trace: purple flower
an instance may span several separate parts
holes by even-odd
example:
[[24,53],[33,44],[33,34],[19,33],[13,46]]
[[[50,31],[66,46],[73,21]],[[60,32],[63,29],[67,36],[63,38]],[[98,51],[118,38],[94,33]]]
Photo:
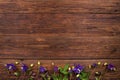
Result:
[[21,68],[22,71],[25,72],[28,70],[28,65],[27,67],[24,63]]
[[83,70],[85,68],[79,64],[75,66],[77,68],[81,70]]
[[6,64],[6,68],[9,70],[16,70],[16,66],[13,64]]
[[39,71],[42,73],[44,73],[46,70],[47,69],[42,66],[40,66]]
[[79,64],[77,65],[75,65],[73,69],[73,73],[74,72],[78,74],[82,72],[81,71],[85,68]]
[[110,64],[108,64],[107,69],[110,70],[114,70],[115,69],[114,65]]
[[93,63],[92,66],[94,68],[98,65],[95,63]]
[[75,79],[78,80],[80,80],[80,78]]
[[73,70],[74,72],[79,74],[81,71],[80,69],[74,68]]
[[57,66],[54,66],[54,72],[58,72],[58,70],[59,70]]

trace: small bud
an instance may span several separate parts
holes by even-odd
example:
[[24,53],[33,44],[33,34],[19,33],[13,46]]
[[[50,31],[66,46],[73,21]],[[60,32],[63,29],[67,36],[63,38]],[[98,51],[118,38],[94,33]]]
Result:
[[98,62],[98,65],[101,65],[101,62]]
[[53,61],[52,63],[53,67],[55,65]]
[[97,74],[100,72],[95,72]]
[[30,67],[33,67],[34,65],[35,64],[30,64]]
[[18,63],[20,62],[15,62],[16,65],[20,64]]
[[115,68],[112,70],[116,71],[118,69]]
[[95,76],[101,76],[101,72],[95,72]]
[[73,69],[76,67],[72,66],[72,70]]
[[80,75],[81,74],[77,74],[76,77],[79,77]]
[[107,66],[109,64],[106,62],[105,61],[104,66]]
[[38,61],[38,65],[40,65],[40,61]]
[[16,76],[17,76],[21,75],[17,72],[14,72],[15,77]]
[[69,67],[68,70],[71,70],[71,67]]
[[88,68],[91,69],[91,65],[89,65]]
[[7,66],[7,64],[4,64],[4,66]]

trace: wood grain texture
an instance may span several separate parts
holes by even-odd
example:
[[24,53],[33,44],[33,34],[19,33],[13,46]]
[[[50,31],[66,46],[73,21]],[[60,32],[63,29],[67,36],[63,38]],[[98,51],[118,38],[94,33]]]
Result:
[[[110,60],[112,61],[108,60],[63,60],[65,61],[61,60],[40,60],[41,64],[41,65],[45,66],[48,70],[52,70],[52,66],[51,63],[53,62],[56,64],[54,65],[63,66],[66,64],[70,64],[71,65],[75,63],[77,64],[81,64],[82,66],[86,66],[87,69],[88,65],[95,63],[99,61],[101,61],[103,65],[104,62],[112,63],[117,67],[117,71],[112,73],[107,73],[105,76],[104,80],[114,80],[112,79],[117,80],[119,80],[120,78],[120,69],[119,60]],[[9,60],[1,60],[0,63],[0,74],[5,75],[3,76],[0,75],[0,79],[8,79],[6,76],[8,75],[7,72],[3,71],[5,67],[4,68],[4,64],[12,62],[10,63],[15,63],[13,62],[18,61],[20,60],[16,60],[10,59],[11,60],[7,59]],[[26,63],[28,65],[32,64],[31,63],[35,64],[34,68],[33,68],[36,73],[37,69],[37,65],[36,65],[38,60],[24,60],[26,61],[22,61],[22,63]],[[90,80],[94,80],[93,74],[94,76],[94,71],[92,71],[90,78]],[[13,76],[8,78],[11,80],[15,79],[17,79]],[[100,71],[98,70],[102,71],[103,70],[98,68],[96,69],[94,70],[96,71]],[[23,77],[20,78],[23,79]]]
[[[120,37],[119,39],[120,33],[120,22],[119,24],[120,18],[120,14],[70,14],[1,14],[0,21],[0,40],[1,56],[2,58],[11,57],[21,57],[26,58],[24,57],[30,58],[34,56],[36,59],[36,57],[40,58],[43,57],[53,59],[53,58],[57,59],[66,58],[78,58],[76,59],[83,58],[108,58],[108,55],[110,55],[109,59],[110,58],[119,58],[120,46]],[[85,55],[88,54],[87,56]]]
[[69,34],[72,33],[76,34],[80,36],[119,36],[120,32],[120,22],[119,24],[120,18],[120,14],[53,14],[55,15],[51,14],[0,14],[0,34],[34,34],[47,33],[51,34],[50,33],[54,34],[67,33]]
[[58,0],[60,1],[52,0],[0,0],[0,13],[120,13],[120,4],[119,0],[96,0],[98,1],[94,0]]
[[[37,58],[42,57],[54,59],[59,58],[59,59],[64,58],[71,58],[71,59],[76,57],[77,58],[108,58],[108,54],[109,56],[109,58],[119,58],[120,44],[120,39],[117,37],[79,37],[63,36],[59,37],[59,35],[57,36],[43,36],[43,37],[39,35],[35,35],[27,36],[29,35],[23,37],[23,35],[20,36],[16,35],[17,36],[13,35],[15,36],[1,36],[0,42],[0,46],[1,50],[0,49],[1,54],[1,58],[8,57],[19,57],[28,58],[33,57]],[[87,53],[87,57],[86,55]]]
[[[11,63],[16,61],[13,59],[24,60],[23,62],[27,63],[28,64],[32,63],[36,63],[38,58],[47,68],[51,69],[51,62],[55,62],[57,65],[61,65],[62,66],[67,63],[73,64],[74,63],[80,63],[84,65],[86,65],[99,61],[112,63],[118,67],[118,71],[114,73],[107,74],[106,76],[108,76],[103,80],[120,80],[120,25],[120,0],[0,0],[0,79],[5,80],[9,79],[10,80],[15,80],[15,78],[10,78],[8,75],[4,76],[7,72],[2,71],[4,62],[5,63]],[[90,80],[94,80],[92,76]],[[19,80],[23,80],[22,78]]]

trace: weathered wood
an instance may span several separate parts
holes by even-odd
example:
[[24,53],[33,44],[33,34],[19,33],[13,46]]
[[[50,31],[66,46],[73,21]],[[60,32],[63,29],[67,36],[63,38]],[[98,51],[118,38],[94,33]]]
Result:
[[[110,79],[119,80],[120,78],[120,69],[119,60],[110,60],[112,61],[108,60],[40,60],[41,64],[41,65],[45,66],[48,70],[52,70],[52,66],[51,63],[53,62],[56,64],[54,65],[63,66],[66,64],[70,64],[70,65],[74,64],[74,63],[83,65],[84,66],[89,67],[87,66],[93,63],[97,63],[95,62],[101,61],[103,65],[104,62],[112,63],[117,67],[117,71],[112,73],[107,73],[105,76],[104,80],[112,80]],[[16,60],[10,59],[12,60],[0,60],[0,72],[1,76],[0,74],[0,79],[8,79],[7,76],[8,78],[7,74],[8,75],[6,71],[4,71],[5,67],[4,68],[4,64],[9,63],[15,63],[13,62],[18,61],[20,60]],[[35,64],[34,69],[35,73],[37,70],[37,61],[39,60],[25,60],[21,62],[24,63],[28,65],[32,64],[31,63]],[[94,80],[94,71],[92,71],[91,76],[90,75],[91,80]],[[98,68],[94,70],[97,71],[101,70],[102,72],[102,70]],[[12,78],[15,79],[15,77]],[[13,77],[9,78],[10,79]]]
[[[45,57],[46,59],[49,58],[53,58],[51,59],[58,58],[76,58],[74,57],[81,58],[108,58],[108,54],[109,56],[109,58],[119,58],[120,46],[120,38],[116,37],[76,37],[68,36],[63,34],[63,35],[59,37],[59,35],[54,36],[50,35],[46,36],[34,35],[23,35],[17,36],[19,35],[9,36],[11,35],[5,36],[0,36],[0,52],[1,58],[8,57],[10,58],[15,57],[21,57],[25,58],[34,57],[40,58]],[[87,57],[86,55],[87,53]]]
[[[83,65],[88,65],[97,62],[97,61],[113,63],[118,69],[115,73],[106,74],[106,76],[104,80],[120,80],[120,63],[119,65],[120,59],[120,0],[0,0],[0,80],[15,80],[15,77],[9,77],[5,71],[4,73],[4,68],[3,64],[7,63],[11,63],[16,61],[15,59],[21,60],[25,60],[23,62],[27,64],[33,63],[36,64],[37,60],[41,60],[42,65],[46,66],[50,71],[51,69],[51,64],[53,61],[57,65],[63,66],[67,63],[72,64],[76,63],[80,63]],[[92,78],[89,80],[94,80],[93,77],[89,77]],[[36,66],[33,68],[36,69]],[[19,79],[23,80],[23,78]]]
[[57,34],[64,33],[72,33],[76,34],[80,36],[119,36],[120,32],[120,22],[119,24],[120,18],[120,14],[86,14],[77,14],[79,15],[71,14],[37,14],[0,14],[0,34],[34,34],[49,33],[53,33]]
[[58,0],[60,1],[52,0],[0,0],[0,13],[120,13],[120,1],[118,0]]
[[[119,24],[120,14],[76,14],[78,15],[72,14],[0,14],[1,15],[0,22],[1,20],[0,27],[0,38],[1,58],[6,58],[9,54],[9,58],[18,57],[23,58],[28,57],[26,58],[30,58],[34,56],[34,58],[41,58],[48,59],[46,58],[54,59],[77,58],[77,59],[86,58],[108,58],[108,55],[110,55],[109,59],[110,58],[119,58],[120,44],[120,37],[119,39],[120,33],[120,29]],[[87,56],[85,55],[88,54]]]

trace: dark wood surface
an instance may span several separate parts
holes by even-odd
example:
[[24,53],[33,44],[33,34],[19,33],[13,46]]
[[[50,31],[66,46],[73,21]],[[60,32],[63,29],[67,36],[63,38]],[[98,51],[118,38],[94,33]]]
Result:
[[[113,75],[108,75],[105,80],[114,80],[112,79],[119,80],[120,78],[120,24],[120,0],[0,0],[0,67],[2,67],[2,64],[22,59],[27,63],[33,63],[38,60],[42,60],[43,64],[49,67],[52,61],[57,63],[58,65],[62,65],[66,63],[80,63],[84,65],[88,65],[90,63],[101,60],[103,62],[107,61],[113,63],[118,67],[118,71]],[[5,75],[2,73],[4,75],[0,75],[1,76]]]
[[60,1],[52,0],[0,0],[0,13],[120,13],[120,8],[119,10],[120,5],[120,1],[118,0],[96,0],[98,1],[94,0],[58,0]]

